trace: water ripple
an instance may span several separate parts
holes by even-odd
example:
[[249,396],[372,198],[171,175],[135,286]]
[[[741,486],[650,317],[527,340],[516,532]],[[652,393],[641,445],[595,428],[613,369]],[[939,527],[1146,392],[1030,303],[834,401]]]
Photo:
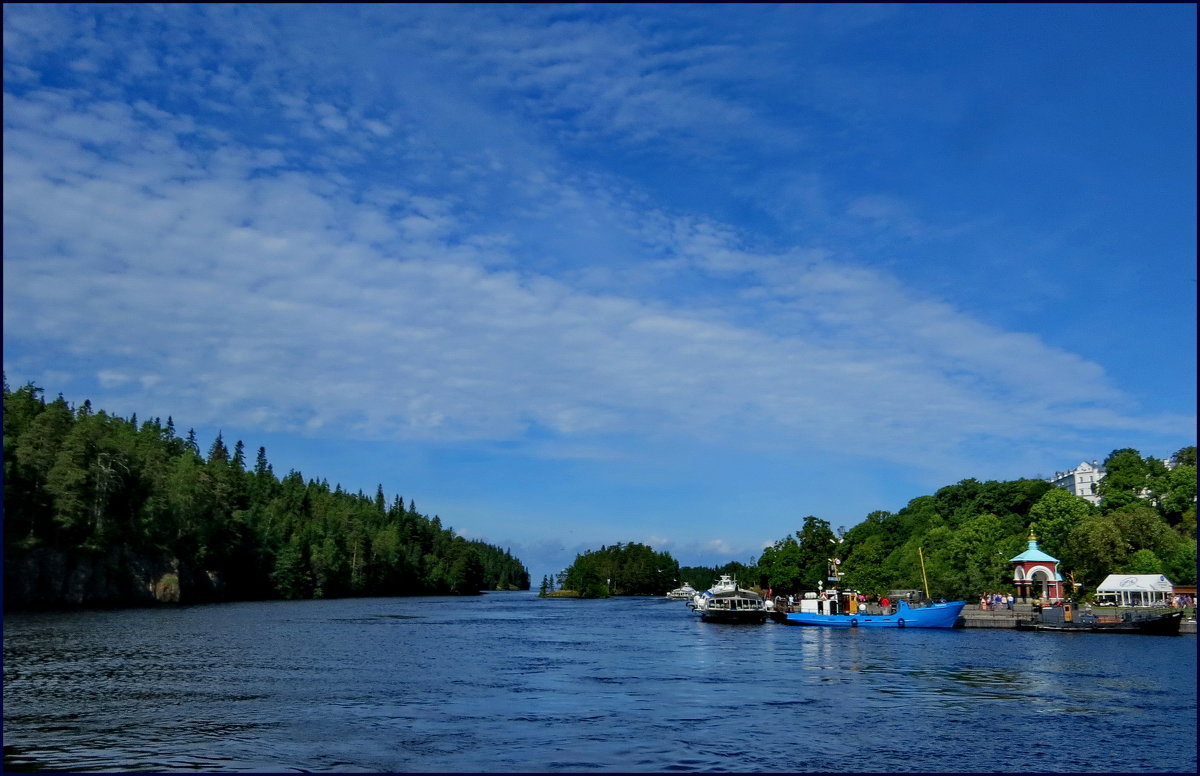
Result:
[[[4,770],[256,772],[569,772],[1061,772],[1112,771],[1116,752],[1121,770],[1195,772],[1195,639],[1057,639],[1002,631],[840,632],[774,626],[722,628],[698,622],[684,607],[660,600],[544,601],[528,594],[497,594],[446,604],[438,598],[236,604],[156,610],[10,615],[4,618]],[[1127,746],[1128,730],[1138,730],[1139,747]],[[1062,747],[1063,740],[1088,742],[1086,747]]]

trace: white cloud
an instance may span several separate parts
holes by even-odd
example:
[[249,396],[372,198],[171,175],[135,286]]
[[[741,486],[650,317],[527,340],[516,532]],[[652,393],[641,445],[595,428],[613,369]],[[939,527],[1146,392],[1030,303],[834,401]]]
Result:
[[736,550],[729,542],[723,539],[717,539],[708,542],[705,546],[705,549],[713,553],[726,556],[735,554]]
[[[396,189],[374,206],[310,173],[277,170],[282,152],[228,146],[202,157],[178,144],[144,156],[140,138],[169,138],[172,115],[143,110],[141,120],[111,104],[72,110],[52,95],[9,98],[12,142],[6,147],[6,223],[26,224],[6,267],[6,312],[56,309],[28,333],[44,344],[67,341],[105,363],[103,387],[155,360],[166,367],[154,389],[207,397],[203,417],[235,419],[242,411],[279,429],[346,428],[359,436],[499,439],[519,437],[531,420],[564,435],[637,434],[761,436],[906,458],[929,445],[952,451],[965,436],[980,431],[1015,438],[1033,434],[1066,403],[1114,399],[1097,365],[1045,346],[1033,336],[995,331],[938,302],[919,298],[880,272],[829,263],[816,254],[778,255],[744,248],[730,227],[653,212],[635,213],[559,181],[569,209],[591,203],[596,215],[686,260],[666,269],[727,277],[756,292],[702,312],[646,299],[587,291],[537,272],[486,269],[508,261],[466,229],[461,205]],[[104,153],[86,150],[85,137],[119,143]],[[124,354],[121,345],[133,330],[140,334],[136,358]],[[742,306],[759,309],[759,325],[738,323]],[[520,235],[499,251],[520,250]]]
[[106,389],[118,387],[130,382],[131,378],[127,375],[111,370],[102,370],[96,375],[99,381],[101,386]]
[[[396,37],[397,84],[377,82],[384,69],[361,68],[362,86],[315,77],[321,57],[276,44],[268,12],[250,10],[245,32],[261,47],[217,65],[184,46],[173,64],[144,46],[136,70],[153,82],[192,68],[204,77],[182,81],[170,98],[148,89],[135,99],[46,86],[5,91],[5,337],[13,352],[40,352],[116,393],[136,385],[149,394],[187,399],[196,422],[239,422],[268,429],[399,439],[515,440],[537,455],[601,458],[628,453],[611,438],[721,441],[732,448],[815,449],[942,467],[1016,446],[1075,437],[1099,426],[1114,430],[1177,422],[1174,418],[1134,418],[1098,364],[1025,333],[1001,330],[818,244],[762,245],[721,220],[662,208],[626,179],[564,160],[537,139],[548,128],[641,143],[680,130],[715,143],[744,132],[771,147],[772,120],[721,97],[722,84],[698,77],[736,58],[738,51],[703,45],[682,48],[627,16],[612,25],[562,23],[544,30],[502,9],[495,27],[419,9],[402,9],[431,46],[459,38],[427,67],[414,65]],[[927,227],[900,198],[863,194],[845,209],[889,234],[920,235]],[[38,47],[70,47],[61,34],[6,11],[6,31],[19,39],[11,69],[35,60]],[[489,100],[510,92],[526,95],[517,112],[541,117],[532,129]],[[366,65],[389,46],[377,42],[345,56]],[[819,178],[801,176],[805,193],[829,208]],[[213,39],[239,40],[219,8]],[[457,69],[473,71],[469,85],[431,78]],[[240,120],[208,112],[219,102]],[[525,439],[535,427],[553,439]]]

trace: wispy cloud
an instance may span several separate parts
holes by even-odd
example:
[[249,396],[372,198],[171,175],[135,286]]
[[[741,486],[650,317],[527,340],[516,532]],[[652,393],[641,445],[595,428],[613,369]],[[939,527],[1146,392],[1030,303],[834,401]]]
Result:
[[246,413],[276,429],[341,428],[362,435],[498,439],[519,436],[533,422],[564,435],[594,433],[737,434],[748,427],[852,450],[886,438],[885,454],[906,457],[937,440],[944,449],[982,430],[1014,439],[1029,436],[1066,406],[1119,398],[1094,362],[1046,346],[1033,336],[994,330],[876,270],[830,262],[813,253],[772,254],[744,247],[733,228],[660,211],[638,214],[609,204],[589,190],[558,185],[569,212],[574,198],[596,206],[599,220],[624,229],[636,254],[614,257],[616,266],[667,255],[678,261],[659,265],[658,283],[689,273],[723,285],[716,307],[699,310],[683,304],[580,288],[546,274],[509,267],[525,236],[516,232],[499,243],[473,230],[464,204],[396,189],[367,202],[325,175],[280,165],[281,151],[227,145],[210,152],[186,148],[191,125],[175,117],[100,105],[66,106],[54,95],[32,94],[7,103],[6,222],[23,226],[10,237],[6,314],[11,322],[37,320],[25,335],[105,370],[152,379],[156,389],[201,400],[205,421]]
[[[848,67],[817,67],[830,40],[865,34],[894,8],[810,12],[755,9],[785,25],[752,37],[746,18],[717,28],[703,9],[631,11],[626,8],[373,6],[281,15],[268,6],[8,6],[5,11],[4,270],[5,370],[94,391],[93,401],[133,409],[187,407],[190,422],[362,439],[505,443],[515,455],[611,460],[693,443],[786,456],[815,451],[942,472],[1026,465],[1034,448],[1086,449],[1094,438],[1134,429],[1169,437],[1192,419],[1137,406],[1089,350],[1060,345],[913,286],[876,248],[882,243],[945,247],[957,224],[882,186],[839,182],[805,150],[861,120],[861,105],[903,102],[938,78],[913,71],[886,77]],[[643,161],[659,171],[682,159],[704,171],[714,158],[732,160],[726,200],[676,188],[636,169]],[[914,107],[926,122],[952,122],[957,108],[954,95]],[[778,52],[812,59],[795,73],[796,94],[779,92],[790,61]],[[754,219],[728,217],[745,202],[757,203]],[[803,127],[780,103],[807,107]],[[799,55],[792,33],[814,42]],[[752,190],[770,181],[774,197]]]

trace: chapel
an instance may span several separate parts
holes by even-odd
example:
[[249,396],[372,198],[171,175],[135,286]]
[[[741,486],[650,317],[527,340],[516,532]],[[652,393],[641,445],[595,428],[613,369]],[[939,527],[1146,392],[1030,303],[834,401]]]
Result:
[[1038,548],[1036,537],[1031,531],[1027,549],[1009,561],[1014,564],[1013,581],[1023,602],[1029,598],[1038,599],[1046,603],[1061,601],[1063,597],[1063,579],[1058,570],[1058,560]]

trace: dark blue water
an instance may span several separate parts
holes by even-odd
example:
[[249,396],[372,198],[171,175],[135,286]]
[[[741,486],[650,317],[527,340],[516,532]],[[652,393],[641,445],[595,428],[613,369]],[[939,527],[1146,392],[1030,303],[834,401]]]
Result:
[[1196,638],[976,631],[825,630],[777,625],[724,625],[699,622],[682,603],[656,599],[556,600],[525,593],[497,593],[469,599],[425,598],[253,603],[82,613],[10,614],[4,618],[4,770],[355,771],[670,771],[841,772],[1196,771]]

